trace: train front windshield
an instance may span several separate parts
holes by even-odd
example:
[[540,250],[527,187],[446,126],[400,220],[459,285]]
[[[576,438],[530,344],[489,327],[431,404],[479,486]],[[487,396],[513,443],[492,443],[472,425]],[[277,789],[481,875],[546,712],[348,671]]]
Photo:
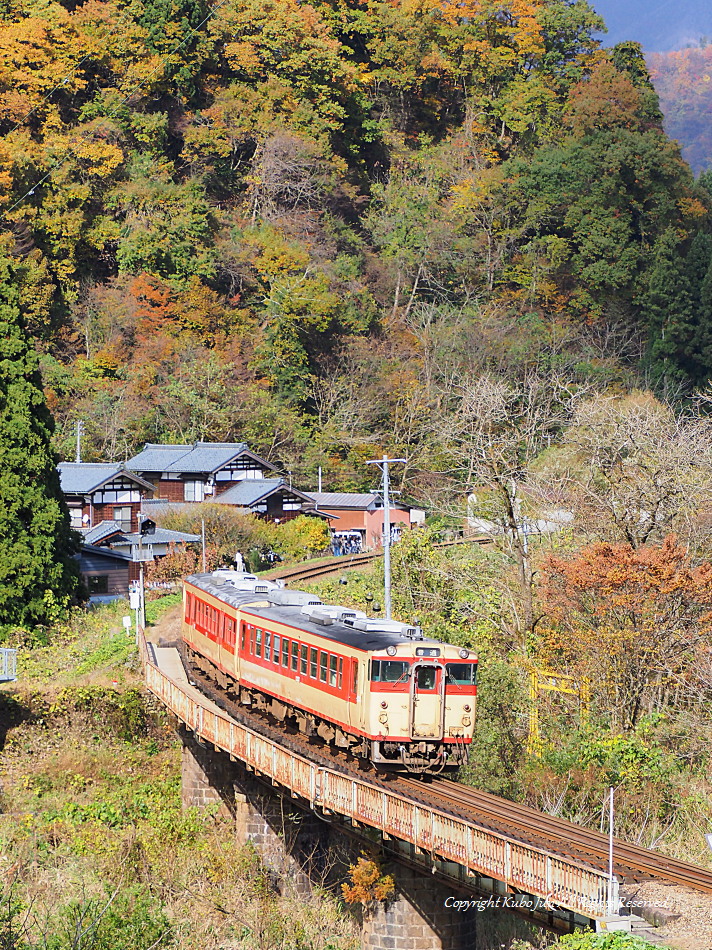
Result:
[[461,686],[475,685],[477,677],[477,663],[446,663],[446,683]]

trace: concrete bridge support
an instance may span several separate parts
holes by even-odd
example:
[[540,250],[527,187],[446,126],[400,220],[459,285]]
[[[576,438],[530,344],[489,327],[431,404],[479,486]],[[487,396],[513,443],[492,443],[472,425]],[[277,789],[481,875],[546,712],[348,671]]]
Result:
[[470,913],[458,913],[445,905],[446,900],[453,894],[452,888],[419,871],[400,865],[391,868],[396,882],[396,894],[393,900],[378,905],[375,910],[364,918],[362,933],[362,945],[365,950],[475,950],[475,924],[474,915]]
[[239,844],[252,843],[258,851],[264,864],[270,871],[273,884],[279,892],[299,896],[309,894],[314,883],[324,884],[329,871],[329,826],[311,812],[297,807],[287,797],[270,791],[249,772],[241,762],[231,760],[227,754],[201,744],[186,730],[182,730],[182,800],[184,806],[216,806],[219,814],[234,821],[235,840]]

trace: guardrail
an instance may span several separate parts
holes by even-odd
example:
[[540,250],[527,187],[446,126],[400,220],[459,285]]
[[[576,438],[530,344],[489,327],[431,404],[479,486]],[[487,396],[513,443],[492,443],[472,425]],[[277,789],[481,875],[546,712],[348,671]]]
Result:
[[4,682],[16,680],[16,658],[17,650],[9,648],[0,648],[0,682]]
[[149,654],[144,636],[140,634],[139,640],[147,688],[194,733],[312,805],[379,830],[386,835],[412,844],[423,853],[463,866],[469,874],[493,878],[562,909],[573,911],[590,919],[606,917],[609,880],[605,872],[579,864],[572,859],[532,847],[426,805],[406,800],[363,779],[344,774],[318,765],[222,714],[218,714],[198,702],[158,667]]

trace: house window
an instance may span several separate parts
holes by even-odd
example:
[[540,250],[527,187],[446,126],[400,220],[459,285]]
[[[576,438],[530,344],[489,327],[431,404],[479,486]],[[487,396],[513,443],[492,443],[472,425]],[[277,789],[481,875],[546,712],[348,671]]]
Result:
[[70,508],[71,527],[74,529],[79,529],[83,526],[82,509],[80,508]]
[[115,507],[113,510],[113,520],[120,524],[121,530],[128,532],[131,530],[131,517],[132,511],[131,507]]
[[90,595],[108,594],[109,579],[108,575],[96,575],[87,577],[87,584]]
[[291,511],[300,510],[302,506],[301,502],[289,502],[285,501],[282,506],[284,511]]
[[184,500],[187,502],[202,502],[204,499],[204,485],[202,481],[198,480],[188,480],[184,482]]

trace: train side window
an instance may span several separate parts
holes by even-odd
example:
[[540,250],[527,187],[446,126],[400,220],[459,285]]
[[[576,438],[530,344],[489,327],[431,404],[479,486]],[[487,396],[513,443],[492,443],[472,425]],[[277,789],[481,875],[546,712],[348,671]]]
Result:
[[380,660],[373,660],[371,667],[371,682],[380,682],[395,683],[405,678],[409,674],[408,663],[402,661]]
[[281,640],[279,635],[275,634],[273,637],[273,651],[272,662],[277,665],[279,665],[280,659],[280,652]]
[[325,683],[327,682],[328,668],[328,655],[326,652],[320,651],[320,681]]
[[329,672],[329,686],[336,688],[337,684],[337,657],[333,655],[330,655],[329,660],[330,667]]
[[256,627],[255,636],[255,654],[258,658],[262,656],[262,630]]
[[310,650],[310,677],[314,679],[318,679],[318,653],[317,649],[312,647]]
[[282,665],[286,670],[289,666],[289,642],[285,637],[282,642]]
[[358,661],[354,659],[352,662],[352,682],[351,686],[352,692],[352,697],[354,700],[357,698],[358,690],[358,669],[359,665]]
[[271,643],[271,639],[272,635],[271,631],[264,631],[264,656],[265,660],[270,661]]
[[338,684],[337,688],[342,691],[343,679],[343,658],[339,656],[338,661]]
[[307,675],[308,663],[308,647],[302,643],[301,648],[300,671],[301,675]]
[[291,667],[292,671],[297,672],[298,670],[299,645],[297,641],[292,641],[291,648]]

